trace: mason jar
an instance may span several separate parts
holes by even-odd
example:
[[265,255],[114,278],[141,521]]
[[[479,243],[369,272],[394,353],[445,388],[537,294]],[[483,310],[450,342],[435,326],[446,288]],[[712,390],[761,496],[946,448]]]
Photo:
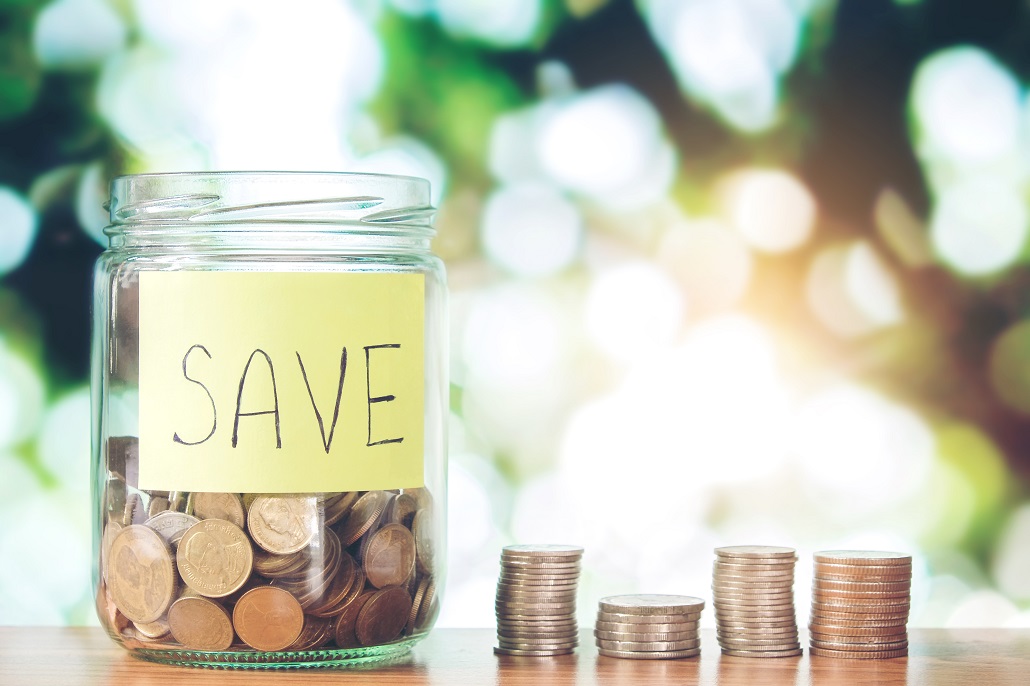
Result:
[[408,651],[434,625],[445,577],[446,430],[448,403],[446,282],[442,262],[430,251],[433,212],[428,181],[410,177],[337,173],[226,173],[148,174],[119,177],[111,184],[109,245],[96,264],[93,297],[92,402],[93,583],[99,619],[112,638],[139,658],[167,663],[237,667],[327,667],[389,660]]

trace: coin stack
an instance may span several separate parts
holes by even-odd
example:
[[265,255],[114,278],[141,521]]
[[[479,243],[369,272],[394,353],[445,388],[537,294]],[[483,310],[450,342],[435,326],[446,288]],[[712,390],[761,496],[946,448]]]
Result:
[[501,570],[497,588],[496,607],[498,646],[493,650],[496,654],[517,656],[540,657],[568,654],[574,651],[578,644],[578,628],[576,620],[576,595],[583,547],[568,545],[515,545],[504,547],[501,557]]
[[903,553],[868,551],[823,551],[815,554],[812,608],[809,626],[812,656],[866,659],[902,657],[908,654],[907,622],[910,606],[912,557]]
[[724,655],[744,657],[786,657],[802,654],[795,614],[793,594],[794,569],[797,558],[796,551],[792,548],[769,546],[734,546],[717,548],[713,574],[713,594],[717,626],[717,636]]
[[648,660],[696,657],[700,653],[699,622],[704,605],[704,599],[689,596],[640,594],[607,597],[601,600],[594,634],[599,654],[610,657]]

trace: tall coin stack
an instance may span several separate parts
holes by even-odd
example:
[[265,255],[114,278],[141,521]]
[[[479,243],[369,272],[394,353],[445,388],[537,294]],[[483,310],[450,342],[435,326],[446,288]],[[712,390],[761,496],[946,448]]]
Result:
[[498,646],[494,650],[495,654],[535,657],[562,655],[573,652],[578,644],[578,627],[576,619],[576,595],[583,547],[568,545],[514,545],[503,548],[501,558],[501,570],[497,588],[495,607],[497,619]]
[[704,605],[703,599],[689,596],[669,595],[642,595],[609,596],[600,601],[595,633],[599,654],[610,657],[637,659],[669,659],[693,657],[700,654],[699,621]]
[[802,654],[795,614],[793,592],[794,571],[797,558],[796,551],[792,548],[769,546],[734,546],[717,548],[713,572],[713,595],[717,626],[717,636],[724,655],[744,657],[786,657]]
[[912,557],[903,553],[868,551],[823,551],[815,554],[812,608],[809,627],[811,642],[810,653],[814,656],[867,659],[902,657],[908,654],[907,624],[910,606]]

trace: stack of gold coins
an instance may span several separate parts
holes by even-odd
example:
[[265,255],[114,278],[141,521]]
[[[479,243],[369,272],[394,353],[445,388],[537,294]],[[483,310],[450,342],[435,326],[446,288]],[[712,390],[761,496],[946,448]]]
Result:
[[797,558],[796,552],[793,548],[770,546],[734,546],[717,548],[713,574],[713,594],[717,626],[717,636],[724,655],[744,657],[786,657],[802,654],[795,614],[793,592],[794,571]]
[[496,608],[498,645],[494,650],[496,654],[536,657],[544,657],[572,653],[578,644],[578,628],[576,620],[576,595],[583,548],[569,545],[514,545],[503,548],[501,559],[501,571],[497,587]]
[[670,659],[694,657],[700,653],[699,622],[704,605],[704,599],[689,596],[640,594],[607,597],[601,600],[594,634],[599,653],[604,656],[633,659]]
[[903,553],[869,551],[823,551],[815,554],[812,610],[809,625],[812,655],[830,657],[868,659],[902,657],[908,654],[907,624],[910,606],[912,557]]

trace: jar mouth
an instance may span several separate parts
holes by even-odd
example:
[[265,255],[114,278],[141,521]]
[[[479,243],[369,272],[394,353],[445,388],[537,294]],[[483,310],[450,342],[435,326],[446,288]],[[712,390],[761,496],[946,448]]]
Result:
[[332,225],[345,223],[347,231],[380,234],[433,235],[431,220],[436,212],[431,204],[429,181],[417,177],[343,172],[228,171],[224,172],[186,172],[143,174],[119,176],[112,181],[109,209],[111,225],[104,230],[108,235],[156,229],[166,232],[175,230],[240,231],[258,224],[292,225],[327,225],[321,230],[331,230]]

